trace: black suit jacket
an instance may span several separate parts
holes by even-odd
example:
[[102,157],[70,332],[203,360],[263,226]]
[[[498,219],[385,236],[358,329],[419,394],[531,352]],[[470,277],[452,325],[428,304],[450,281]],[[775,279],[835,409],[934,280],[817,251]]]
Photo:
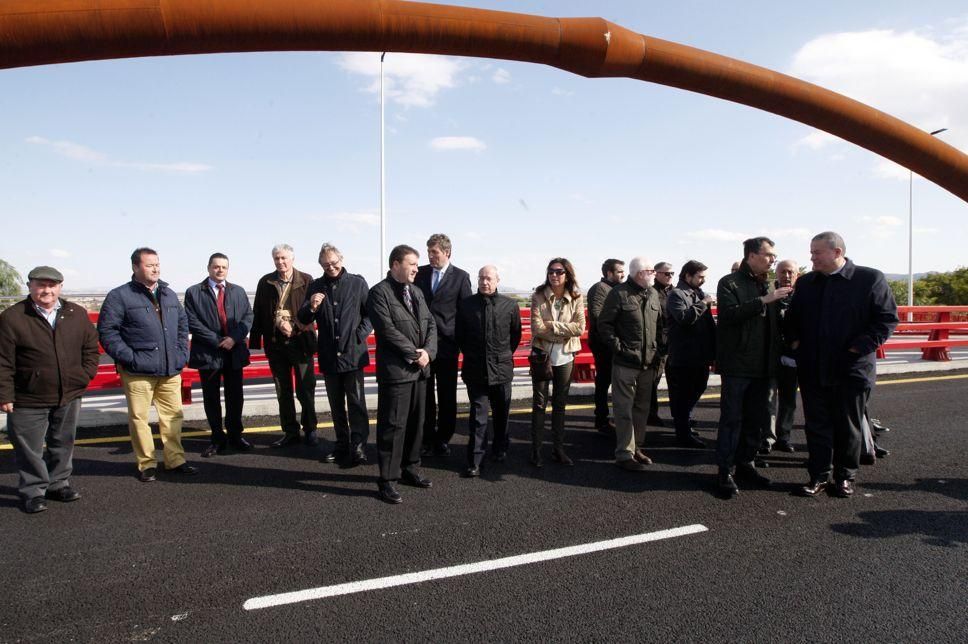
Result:
[[417,349],[424,348],[433,360],[437,353],[437,338],[436,325],[420,289],[411,287],[412,298],[416,309],[416,316],[407,310],[398,292],[399,286],[390,276],[370,289],[367,301],[367,312],[375,333],[376,343],[377,381],[390,383],[415,381],[422,377],[428,377],[430,372],[429,366],[421,370],[414,361],[417,356]]
[[469,273],[452,264],[447,268],[435,294],[432,290],[433,268],[428,264],[418,268],[415,284],[422,292],[436,323],[438,338],[438,357],[443,358],[456,358],[459,352],[455,328],[457,311],[460,301],[472,295]]
[[207,278],[200,283],[189,287],[185,294],[184,305],[188,319],[189,329],[192,335],[190,349],[189,367],[210,370],[225,368],[241,369],[250,363],[250,354],[246,339],[253,322],[253,314],[246,292],[241,286],[226,282],[225,295],[225,305],[228,327],[228,335],[236,342],[230,353],[231,365],[223,364],[223,352],[217,347],[222,338],[222,333],[218,315],[216,298],[210,287]]
[[466,384],[481,385],[494,385],[512,382],[514,373],[513,355],[520,343],[522,334],[520,311],[516,302],[510,298],[499,294],[488,296],[477,293],[461,301],[456,322],[457,339],[463,355],[462,378]]

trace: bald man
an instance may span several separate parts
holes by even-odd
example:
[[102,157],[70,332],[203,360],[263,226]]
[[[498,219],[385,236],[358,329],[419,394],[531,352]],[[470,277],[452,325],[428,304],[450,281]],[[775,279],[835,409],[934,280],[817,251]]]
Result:
[[461,300],[458,307],[456,322],[456,340],[464,357],[461,376],[467,388],[470,405],[466,477],[479,477],[487,446],[487,424],[489,407],[492,411],[493,425],[493,439],[491,457],[494,462],[504,462],[509,445],[507,432],[513,375],[513,355],[521,341],[521,323],[518,305],[511,298],[498,294],[499,275],[496,266],[486,265],[478,273],[478,288],[477,293]]

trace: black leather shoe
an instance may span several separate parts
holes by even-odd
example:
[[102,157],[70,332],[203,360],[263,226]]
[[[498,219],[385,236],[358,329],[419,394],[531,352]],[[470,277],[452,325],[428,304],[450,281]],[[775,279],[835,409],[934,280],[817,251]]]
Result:
[[532,451],[531,455],[530,460],[531,465],[536,468],[542,468],[544,463],[541,455],[539,451]]
[[840,498],[847,498],[853,495],[854,491],[854,485],[852,480],[843,480],[841,481],[836,481],[834,485],[830,490],[830,495]]
[[875,456],[879,459],[887,457],[890,453],[890,451],[875,445]]
[[556,448],[552,450],[551,456],[551,460],[557,463],[567,466],[572,466],[575,464],[572,460],[565,452],[563,448]]
[[250,451],[253,449],[253,445],[244,438],[240,437],[236,439],[230,439],[229,444],[234,450],[242,452]]
[[765,460],[758,457],[754,459],[753,464],[756,468],[768,468],[770,467],[769,463]]
[[81,494],[71,487],[69,485],[55,490],[47,490],[46,495],[47,498],[62,502],[70,502],[75,501],[81,498]]
[[872,465],[876,464],[876,458],[874,454],[862,454],[859,459],[859,463],[863,465]]
[[304,433],[304,443],[309,446],[315,446],[319,444],[319,440],[318,435],[316,430],[311,430]]
[[208,445],[201,454],[201,457],[206,458],[210,458],[220,453],[221,449],[219,445],[213,444]]
[[25,513],[32,514],[39,513],[47,510],[48,508],[47,504],[43,496],[37,496],[23,502],[23,509]]
[[329,463],[341,463],[347,461],[347,453],[344,451],[335,449],[325,454],[320,458],[320,462]]
[[647,418],[647,425],[650,425],[654,427],[665,427],[665,423],[661,417],[657,416],[651,416]]
[[887,432],[891,431],[889,427],[884,426],[879,419],[875,418],[869,418],[873,430],[877,432]]
[[810,481],[808,484],[798,489],[796,493],[798,496],[809,497],[815,497],[827,488],[829,481],[825,479],[816,479]]
[[638,463],[644,466],[651,465],[653,462],[651,458],[641,449],[636,449],[633,455],[633,460]]
[[354,466],[364,465],[368,463],[368,460],[365,453],[364,449],[360,446],[358,446],[351,455],[350,460],[351,464]]
[[770,479],[757,472],[756,467],[743,466],[741,465],[736,467],[734,478],[734,482],[752,485],[758,487],[765,488],[771,485]]
[[718,492],[725,498],[731,498],[737,495],[739,491],[739,489],[732,475],[727,472],[722,472],[718,474],[717,483]]
[[691,434],[689,436],[677,438],[676,442],[678,446],[688,448],[702,449],[706,448],[706,444],[702,440]]
[[166,472],[182,475],[194,475],[198,474],[198,469],[186,463],[184,463],[174,468],[166,469]]
[[407,485],[425,489],[432,487],[432,482],[428,479],[421,476],[404,472],[401,477],[400,482]]
[[793,453],[796,451],[794,446],[788,442],[782,441],[778,441],[773,447],[774,451],[789,453]]
[[433,447],[428,445],[424,445],[421,449],[421,457],[430,457],[434,455],[434,451]]
[[472,478],[479,477],[481,472],[480,467],[475,465],[467,468],[464,473],[464,478]]
[[152,467],[141,471],[138,477],[140,482],[146,483],[148,482],[152,482],[156,480],[156,468]]
[[378,483],[378,494],[381,500],[390,504],[400,504],[402,501],[402,497],[391,482],[387,481]]
[[762,455],[766,455],[770,454],[771,450],[771,447],[767,445],[763,446],[762,446],[757,450],[757,454]]
[[604,422],[600,422],[596,423],[595,428],[597,432],[603,435],[608,436],[615,436],[615,424],[613,420],[610,419]]
[[446,456],[450,455],[451,451],[447,443],[440,443],[433,448],[433,456]]
[[633,458],[633,459],[616,460],[616,465],[620,468],[627,471],[638,472],[646,471],[647,467],[643,464]]
[[271,443],[271,448],[282,448],[298,444],[300,443],[300,438],[298,434],[285,434],[283,437]]
[[499,452],[494,452],[491,456],[491,460],[496,463],[502,463],[507,460],[507,456],[506,452],[501,451]]

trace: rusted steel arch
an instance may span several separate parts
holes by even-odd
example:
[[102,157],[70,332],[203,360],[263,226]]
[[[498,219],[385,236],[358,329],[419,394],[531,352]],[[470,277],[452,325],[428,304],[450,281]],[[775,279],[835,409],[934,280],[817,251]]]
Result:
[[587,77],[630,77],[706,94],[778,114],[828,132],[899,163],[968,201],[968,155],[899,119],[821,87],[758,66],[683,45],[638,34],[601,18],[555,18],[396,0],[3,0],[0,4],[0,68],[141,56],[258,51],[392,51],[495,58],[547,64]]

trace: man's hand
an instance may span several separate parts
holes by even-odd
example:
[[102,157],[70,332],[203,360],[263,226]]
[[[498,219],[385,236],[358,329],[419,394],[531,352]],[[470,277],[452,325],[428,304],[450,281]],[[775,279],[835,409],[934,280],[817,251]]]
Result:
[[776,289],[771,293],[761,298],[764,304],[768,304],[783,299],[793,292],[793,287],[781,287]]
[[415,362],[421,368],[426,367],[430,362],[430,358],[429,354],[426,350],[422,349],[417,349],[418,356]]
[[233,338],[227,336],[222,338],[218,345],[219,348],[227,351],[233,349],[236,343]]
[[702,301],[707,305],[712,305],[716,303],[716,297],[713,295],[707,295]]
[[315,313],[325,298],[325,293],[314,293],[310,299],[310,303],[311,311]]
[[5,403],[0,403],[0,412],[7,413],[11,413],[14,409],[14,403],[10,402]]
[[291,323],[287,321],[282,321],[278,326],[279,331],[286,337],[292,337],[293,333],[293,327]]

